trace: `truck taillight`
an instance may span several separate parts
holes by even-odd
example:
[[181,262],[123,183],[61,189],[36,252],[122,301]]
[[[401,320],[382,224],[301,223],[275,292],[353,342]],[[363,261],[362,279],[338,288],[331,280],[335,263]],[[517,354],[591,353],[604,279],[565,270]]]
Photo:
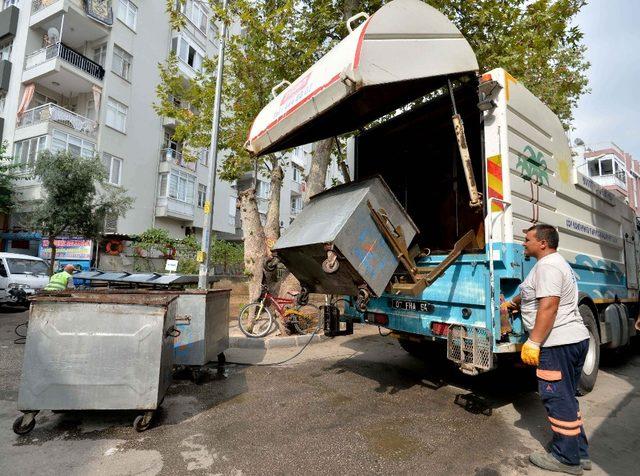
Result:
[[366,321],[373,324],[381,325],[385,326],[388,325],[389,321],[387,314],[371,312],[367,312],[366,315]]
[[482,83],[490,81],[492,81],[492,77],[490,73],[486,73],[482,75],[480,81]]
[[449,325],[444,323],[434,322],[432,322],[431,327],[431,331],[433,335],[447,336],[449,332]]

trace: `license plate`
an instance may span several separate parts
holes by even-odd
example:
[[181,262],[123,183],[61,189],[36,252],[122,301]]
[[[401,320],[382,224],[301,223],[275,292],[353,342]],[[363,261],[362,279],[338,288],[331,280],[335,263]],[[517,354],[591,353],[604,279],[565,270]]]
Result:
[[400,310],[404,310],[429,313],[433,312],[434,308],[433,304],[425,301],[414,301],[394,299],[390,299],[390,305],[392,309]]

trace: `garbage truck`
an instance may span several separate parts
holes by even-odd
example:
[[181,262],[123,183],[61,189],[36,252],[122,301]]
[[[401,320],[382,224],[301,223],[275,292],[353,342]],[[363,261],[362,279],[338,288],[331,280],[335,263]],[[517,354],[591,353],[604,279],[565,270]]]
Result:
[[560,252],[576,273],[579,290],[579,311],[590,333],[589,350],[580,384],[580,391],[587,394],[595,385],[601,348],[621,349],[629,344],[638,312],[638,232],[634,212],[623,200],[588,177],[588,171],[575,168],[566,132],[557,116],[519,81],[502,68],[480,73],[473,49],[455,26],[440,12],[419,0],[392,0],[370,16],[361,13],[348,20],[349,34],[301,76],[278,92],[253,121],[246,147],[252,154],[261,155],[352,132],[349,149],[354,165],[354,180],[314,196],[277,242],[272,251],[308,291],[348,296],[343,318],[358,320],[389,329],[407,352],[418,355],[438,351],[457,364],[464,373],[474,375],[493,369],[506,355],[518,353],[527,336],[520,315],[501,315],[500,303],[515,296],[534,262],[525,258],[522,245],[526,229],[539,222],[554,225],[560,234]]

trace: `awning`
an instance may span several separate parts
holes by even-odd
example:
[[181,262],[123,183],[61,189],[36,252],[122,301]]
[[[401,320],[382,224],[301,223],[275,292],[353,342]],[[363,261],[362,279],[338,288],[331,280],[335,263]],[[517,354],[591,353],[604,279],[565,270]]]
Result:
[[444,85],[447,77],[478,71],[477,60],[471,47],[456,27],[441,13],[420,0],[394,0],[384,6],[352,32],[315,64],[273,99],[257,116],[250,130],[246,148],[253,154],[262,155],[352,131]]

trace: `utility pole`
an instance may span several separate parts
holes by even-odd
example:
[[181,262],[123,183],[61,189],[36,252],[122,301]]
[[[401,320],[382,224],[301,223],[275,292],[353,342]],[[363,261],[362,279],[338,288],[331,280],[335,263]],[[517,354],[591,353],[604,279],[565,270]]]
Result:
[[[204,218],[202,244],[201,250],[198,254],[198,261],[200,261],[198,287],[200,289],[208,289],[208,282],[209,266],[210,262],[209,251],[211,244],[211,235],[213,208],[213,204],[215,192],[217,170],[218,148],[219,129],[221,105],[221,94],[223,73],[225,45],[227,33],[227,22],[224,20],[221,27],[216,80],[216,87],[213,111],[212,129],[211,136],[211,144],[209,152],[209,161],[208,184],[207,195],[204,207]],[[227,13],[228,0],[223,0],[223,11]]]

